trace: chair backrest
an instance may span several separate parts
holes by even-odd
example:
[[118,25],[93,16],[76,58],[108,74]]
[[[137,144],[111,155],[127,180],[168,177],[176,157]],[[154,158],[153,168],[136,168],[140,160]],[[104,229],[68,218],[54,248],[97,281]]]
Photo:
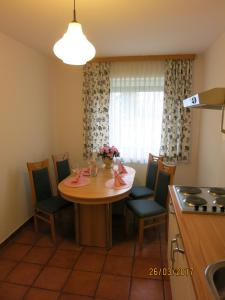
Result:
[[71,171],[70,169],[69,156],[68,152],[65,153],[56,155],[52,155],[53,162],[54,166],[55,174],[57,183],[61,182],[64,179],[68,176],[70,175]]
[[150,153],[149,152],[148,164],[147,168],[146,181],[146,187],[150,188],[150,189],[154,190],[157,176],[158,166],[158,161],[161,160],[162,162],[163,158],[162,156],[155,156]]
[[49,164],[49,160],[47,159],[39,162],[28,162],[27,165],[29,176],[31,186],[33,202],[34,206],[37,201],[41,201],[51,197],[52,195],[52,188],[50,179]]
[[168,165],[164,163],[160,160],[159,162],[158,160],[158,173],[156,187],[154,200],[164,207],[167,208],[168,204],[168,186],[173,184],[176,167],[175,165]]

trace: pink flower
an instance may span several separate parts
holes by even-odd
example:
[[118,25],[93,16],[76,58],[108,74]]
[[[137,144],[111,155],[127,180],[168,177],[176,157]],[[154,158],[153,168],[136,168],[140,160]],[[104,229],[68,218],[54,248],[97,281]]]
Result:
[[117,148],[115,146],[111,146],[111,147],[107,145],[104,145],[104,146],[100,148],[99,153],[98,155],[104,157],[106,157],[113,158],[114,156],[117,157],[119,156],[119,152]]

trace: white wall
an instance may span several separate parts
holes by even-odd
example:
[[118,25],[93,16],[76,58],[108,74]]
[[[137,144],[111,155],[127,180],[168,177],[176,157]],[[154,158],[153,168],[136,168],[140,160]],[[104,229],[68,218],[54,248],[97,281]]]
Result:
[[83,117],[82,94],[83,68],[79,66],[72,66],[66,65],[59,61],[53,60],[51,62],[50,76],[51,78],[51,92],[53,117],[53,135],[54,141],[53,146],[55,154],[69,151],[71,164],[75,166],[78,162],[82,161],[83,145]]
[[0,33],[0,135],[1,139],[0,148],[0,243],[25,222],[31,215],[31,201],[29,192],[28,177],[26,166],[26,162],[40,160],[47,157],[51,151],[51,119],[49,95],[49,89],[48,60],[35,51],[12,39]]
[[[199,141],[199,153],[198,176],[198,184],[208,186],[225,186],[225,134],[220,133],[221,111],[207,110],[201,110],[201,117]],[[204,64],[204,90],[216,87],[225,87],[225,33],[203,54]]]

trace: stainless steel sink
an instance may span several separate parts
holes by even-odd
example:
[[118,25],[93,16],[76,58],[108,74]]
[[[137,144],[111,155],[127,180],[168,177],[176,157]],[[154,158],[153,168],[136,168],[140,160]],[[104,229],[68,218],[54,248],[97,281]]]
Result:
[[225,261],[219,261],[219,262],[212,264],[206,267],[205,274],[209,285],[216,300],[225,300]]

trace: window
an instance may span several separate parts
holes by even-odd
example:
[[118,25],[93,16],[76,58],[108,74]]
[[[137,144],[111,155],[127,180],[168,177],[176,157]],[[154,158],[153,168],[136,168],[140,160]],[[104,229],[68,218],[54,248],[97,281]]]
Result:
[[121,158],[127,162],[147,162],[149,152],[158,155],[160,146],[162,118],[163,106],[164,72],[164,62],[133,62],[129,63],[123,62],[121,63],[113,63],[111,67],[110,80],[110,96],[109,119],[109,141],[110,145],[114,145],[119,149]]

